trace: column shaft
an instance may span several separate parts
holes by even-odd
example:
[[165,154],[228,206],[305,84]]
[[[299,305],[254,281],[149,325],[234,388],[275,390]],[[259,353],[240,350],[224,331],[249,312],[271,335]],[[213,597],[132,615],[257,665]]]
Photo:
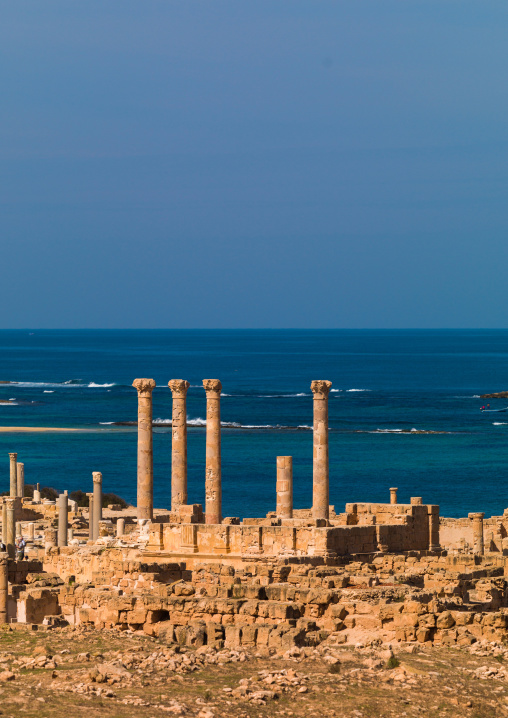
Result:
[[65,494],[60,494],[58,498],[58,546],[61,547],[67,546],[68,542],[68,496]]
[[277,498],[276,513],[278,518],[288,519],[293,517],[293,479],[292,456],[278,456],[276,460],[277,470],[276,493]]
[[8,606],[8,556],[5,552],[0,554],[0,624],[6,624],[8,621],[8,616],[7,612]]
[[440,527],[439,510],[439,505],[428,505],[429,529],[429,550],[433,551],[440,549],[440,544],[439,531]]
[[313,519],[329,519],[329,457],[328,434],[328,395],[332,382],[324,380],[320,380],[311,382],[311,389],[314,395],[313,452]]
[[6,498],[2,498],[2,542],[7,546],[7,503]]
[[95,541],[99,538],[99,524],[102,519],[102,474],[99,472],[93,472],[93,535],[92,539]]
[[206,516],[205,520],[207,524],[220,524],[222,520],[221,460],[221,437],[220,414],[220,397],[222,386],[220,381],[215,379],[203,380],[207,400],[206,425],[206,471],[205,486],[206,504],[205,508]]
[[24,482],[25,484],[24,475],[24,463],[19,462],[17,465],[17,496],[23,499],[24,495]]
[[89,501],[89,540],[94,540],[94,533],[93,522],[94,518],[93,501],[93,493],[86,493]]
[[7,500],[7,528],[6,545],[9,558],[14,559],[15,557],[15,533],[16,529],[15,514],[15,499],[9,498]]
[[474,549],[474,553],[478,555],[484,555],[484,537],[483,526],[484,512],[477,512],[468,514],[469,518],[473,520],[473,533]]
[[137,379],[132,383],[138,392],[138,453],[137,476],[137,513],[138,519],[153,519],[153,450],[152,427],[152,392],[156,382],[152,379]]
[[10,463],[10,497],[14,499],[17,495],[17,453],[9,453]]
[[398,489],[394,487],[393,487],[389,489],[390,491],[390,504],[395,505],[397,504],[397,493]]
[[184,380],[171,380],[167,385],[171,388],[173,401],[172,418],[172,457],[171,480],[171,511],[176,511],[183,505],[188,504],[187,481],[187,432],[186,409],[186,398],[189,382]]

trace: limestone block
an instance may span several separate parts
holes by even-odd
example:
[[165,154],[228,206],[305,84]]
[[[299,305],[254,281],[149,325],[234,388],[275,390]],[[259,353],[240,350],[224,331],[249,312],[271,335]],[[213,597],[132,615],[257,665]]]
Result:
[[207,645],[216,648],[220,650],[224,647],[224,628],[220,624],[213,622],[207,622],[206,627]]

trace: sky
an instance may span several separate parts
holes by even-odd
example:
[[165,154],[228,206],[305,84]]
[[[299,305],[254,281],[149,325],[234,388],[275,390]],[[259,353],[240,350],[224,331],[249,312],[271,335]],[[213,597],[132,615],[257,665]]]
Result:
[[285,327],[362,328],[507,327],[508,207],[508,3],[476,0],[306,0],[181,0],[43,0],[0,0],[0,328],[162,328]]

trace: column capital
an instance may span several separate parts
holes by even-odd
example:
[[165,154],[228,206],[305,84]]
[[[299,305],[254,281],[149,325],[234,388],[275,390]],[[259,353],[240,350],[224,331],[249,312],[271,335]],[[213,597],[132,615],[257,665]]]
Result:
[[90,493],[86,493],[86,496],[89,498],[87,499],[91,499],[92,498],[93,500],[93,494],[91,491]]
[[100,472],[93,472],[92,474],[94,483],[102,483],[102,473]]
[[485,515],[485,513],[483,512],[474,512],[468,514],[468,518],[475,520],[476,519],[483,519]]
[[156,385],[155,380],[151,379],[143,378],[139,378],[134,380],[132,386],[137,389],[138,393],[141,395],[151,395],[152,392]]
[[17,453],[15,452],[9,452],[9,457],[11,461],[16,460],[17,460]]
[[6,499],[7,509],[10,510],[14,510],[15,508],[15,506],[16,498],[7,497]]
[[173,379],[168,382],[168,385],[171,390],[173,398],[185,398],[190,385],[187,380],[177,379]]
[[207,398],[220,398],[222,387],[220,380],[216,379],[204,379],[203,384],[206,394]]
[[313,380],[311,383],[311,390],[314,394],[314,398],[327,398],[331,387],[333,382],[326,380]]

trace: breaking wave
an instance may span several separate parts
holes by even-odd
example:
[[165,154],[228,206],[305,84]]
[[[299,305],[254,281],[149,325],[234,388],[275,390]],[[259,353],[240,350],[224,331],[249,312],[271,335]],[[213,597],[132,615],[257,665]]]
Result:
[[363,389],[351,388],[353,389],[348,389],[345,391],[350,392],[369,392],[372,390],[368,389]]
[[493,425],[496,426],[503,425],[507,425],[508,423],[508,422],[493,422]]
[[8,384],[10,385],[22,388],[68,388],[102,388],[115,386],[115,383],[110,383],[98,384],[94,382],[84,383],[80,380],[70,380],[63,382],[41,382],[19,381],[13,381]]

